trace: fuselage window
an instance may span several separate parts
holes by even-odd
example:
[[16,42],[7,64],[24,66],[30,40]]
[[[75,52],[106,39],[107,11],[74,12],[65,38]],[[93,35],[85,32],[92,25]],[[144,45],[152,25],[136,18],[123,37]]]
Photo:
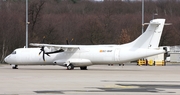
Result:
[[16,51],[14,51],[10,54],[16,54]]

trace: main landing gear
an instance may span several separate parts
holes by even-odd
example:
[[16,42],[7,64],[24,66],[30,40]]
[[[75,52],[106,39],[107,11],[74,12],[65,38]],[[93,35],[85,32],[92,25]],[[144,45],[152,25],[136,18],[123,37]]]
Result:
[[[67,70],[73,70],[74,69],[74,65],[73,64],[69,64],[67,67]],[[84,67],[80,67],[81,70],[87,70],[87,66],[82,66]]]
[[81,70],[87,70],[87,66],[83,66],[85,67],[80,67]]
[[119,64],[119,66],[124,66],[123,62],[122,64]]
[[74,65],[73,64],[69,64],[67,67],[67,70],[73,70],[74,69]]
[[12,65],[12,69],[19,69],[17,67],[19,66],[17,65],[13,65],[12,63],[11,67]]

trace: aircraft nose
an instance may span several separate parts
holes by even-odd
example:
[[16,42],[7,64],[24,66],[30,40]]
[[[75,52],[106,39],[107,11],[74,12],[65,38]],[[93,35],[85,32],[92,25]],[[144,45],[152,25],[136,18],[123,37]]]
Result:
[[7,63],[8,56],[4,58],[4,61]]
[[8,58],[9,60],[9,54],[8,56],[4,58],[4,60],[6,63],[10,63],[9,62]]

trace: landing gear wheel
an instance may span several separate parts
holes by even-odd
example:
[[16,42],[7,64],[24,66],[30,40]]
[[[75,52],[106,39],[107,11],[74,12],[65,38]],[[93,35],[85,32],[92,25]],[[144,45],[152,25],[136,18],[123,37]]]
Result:
[[83,66],[85,67],[80,67],[81,70],[87,70],[87,66]]
[[166,60],[163,65],[164,66],[166,66]]
[[19,66],[17,65],[12,65],[12,69],[19,69],[17,67]]
[[73,64],[69,64],[67,67],[67,70],[71,70],[75,68],[74,67]]
[[123,62],[122,64],[119,64],[119,66],[124,66]]

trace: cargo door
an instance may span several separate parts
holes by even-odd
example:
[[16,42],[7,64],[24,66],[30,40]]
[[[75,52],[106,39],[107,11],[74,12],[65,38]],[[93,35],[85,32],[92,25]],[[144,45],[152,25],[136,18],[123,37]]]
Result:
[[116,49],[115,50],[115,61],[120,61],[120,49],[118,48]]

